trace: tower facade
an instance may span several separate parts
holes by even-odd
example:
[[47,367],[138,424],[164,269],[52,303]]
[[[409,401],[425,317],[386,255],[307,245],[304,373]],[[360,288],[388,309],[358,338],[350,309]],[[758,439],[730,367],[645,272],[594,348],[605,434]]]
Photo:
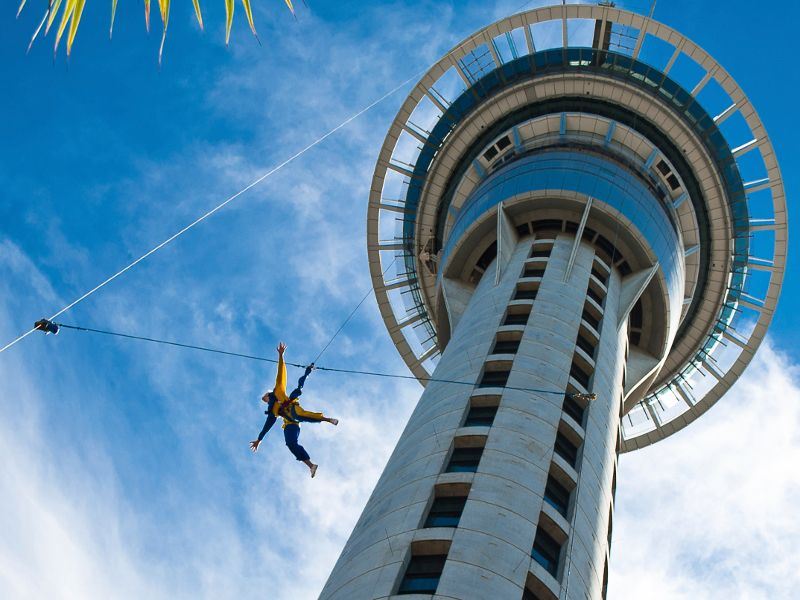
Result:
[[434,65],[411,92],[390,129],[375,168],[368,215],[369,263],[381,312],[400,354],[426,388],[320,597],[356,599],[414,595],[453,599],[604,598],[607,585],[618,455],[664,439],[701,415],[728,390],[752,357],[772,317],[782,281],[787,241],[785,198],[774,151],[754,108],[730,76],[702,49],[662,23],[606,5],[561,5],[514,15],[473,34]]

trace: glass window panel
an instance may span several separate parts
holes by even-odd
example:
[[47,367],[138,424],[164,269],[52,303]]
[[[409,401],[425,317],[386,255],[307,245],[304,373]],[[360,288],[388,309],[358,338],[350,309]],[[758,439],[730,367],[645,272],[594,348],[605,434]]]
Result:
[[[554,20],[536,23],[531,26],[531,31],[536,49],[539,51],[543,50],[563,47],[562,24],[561,18]],[[558,58],[560,63],[560,52]]]

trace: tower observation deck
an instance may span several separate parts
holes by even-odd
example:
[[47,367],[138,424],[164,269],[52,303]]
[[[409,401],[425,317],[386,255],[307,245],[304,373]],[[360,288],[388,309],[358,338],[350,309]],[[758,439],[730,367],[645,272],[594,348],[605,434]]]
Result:
[[[723,396],[749,363],[772,318],[782,281],[787,248],[787,218],[782,180],[771,143],[753,106],[729,74],[696,44],[653,19],[605,5],[560,5],[520,13],[494,23],[458,44],[421,78],[393,121],[377,161],[368,208],[368,247],[371,273],[382,317],[405,362],[426,388],[320,597],[353,600],[407,596],[462,599],[604,598],[607,582],[618,455],[659,441],[694,421]],[[575,395],[595,392],[595,401]]]

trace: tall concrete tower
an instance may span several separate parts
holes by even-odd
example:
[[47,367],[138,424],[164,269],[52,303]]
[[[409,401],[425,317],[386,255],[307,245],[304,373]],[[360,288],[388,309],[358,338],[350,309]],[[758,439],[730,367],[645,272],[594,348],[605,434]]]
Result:
[[[388,330],[406,363],[426,388],[320,597],[353,600],[413,595],[419,598],[482,599],[601,599],[606,593],[618,455],[657,442],[694,421],[722,397],[746,367],[767,330],[779,295],[787,248],[787,218],[781,177],[772,146],[752,104],[728,73],[698,46],[664,24],[605,4],[546,7],[505,18],[470,36],[433,66],[411,92],[390,128],[376,165],[368,211],[368,247],[375,292]],[[594,401],[573,396],[588,391],[598,395]]]

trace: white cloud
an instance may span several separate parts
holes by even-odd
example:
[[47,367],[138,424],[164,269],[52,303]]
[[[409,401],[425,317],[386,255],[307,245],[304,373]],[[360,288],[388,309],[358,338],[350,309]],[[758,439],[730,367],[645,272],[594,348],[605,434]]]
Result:
[[609,593],[610,600],[633,598],[794,598],[800,585],[800,520],[796,509],[800,501],[800,436],[796,433],[800,417],[800,367],[789,362],[787,356],[764,344],[744,376],[720,403],[689,428],[654,446],[621,457],[620,461]]

